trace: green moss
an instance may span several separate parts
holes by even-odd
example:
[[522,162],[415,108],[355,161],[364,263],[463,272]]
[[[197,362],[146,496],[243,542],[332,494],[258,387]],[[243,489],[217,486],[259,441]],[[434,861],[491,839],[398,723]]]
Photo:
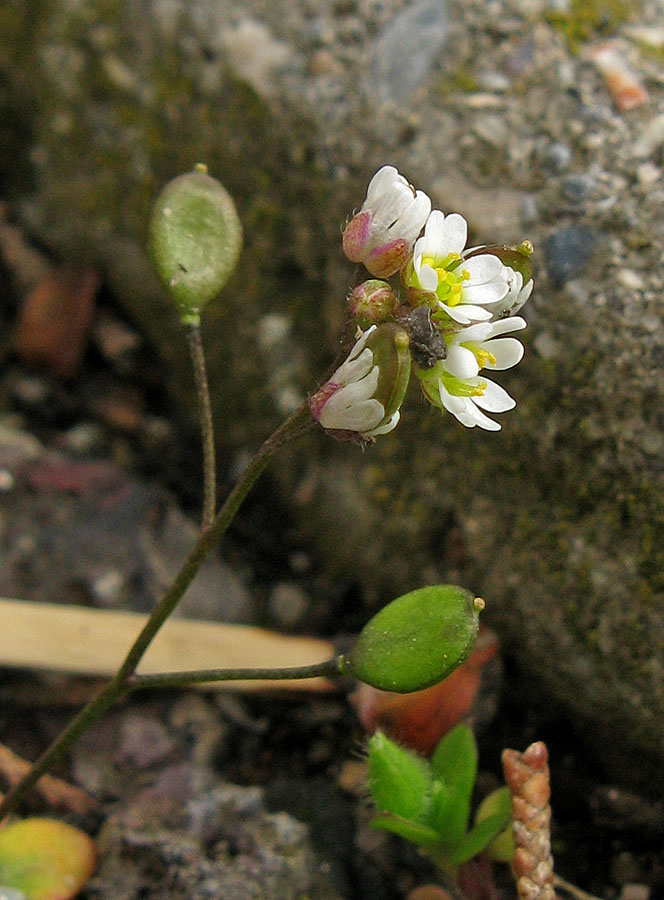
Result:
[[441,95],[446,96],[457,93],[471,93],[478,90],[478,83],[475,75],[470,67],[468,63],[462,63],[452,72],[444,75],[438,80],[437,89]]
[[613,34],[621,24],[628,20],[637,8],[637,4],[624,0],[571,0],[568,11],[550,11],[545,14],[546,20],[564,36],[572,52],[577,52],[581,44],[593,39]]

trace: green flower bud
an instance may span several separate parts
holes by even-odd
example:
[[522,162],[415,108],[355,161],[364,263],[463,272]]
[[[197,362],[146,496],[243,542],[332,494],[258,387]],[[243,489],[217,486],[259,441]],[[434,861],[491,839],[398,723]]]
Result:
[[341,672],[350,674],[378,689],[406,693],[426,688],[442,680],[468,657],[477,636],[480,610],[484,608],[484,601],[462,588],[451,585],[439,585],[418,589],[398,598],[384,608],[367,623],[348,657],[343,657],[340,666]]
[[219,294],[235,267],[242,244],[242,229],[232,198],[220,183],[208,175],[206,167],[200,164],[195,171],[175,178],[161,192],[154,204],[149,229],[149,251],[154,267],[163,286],[175,304],[184,323],[197,322],[201,308]]

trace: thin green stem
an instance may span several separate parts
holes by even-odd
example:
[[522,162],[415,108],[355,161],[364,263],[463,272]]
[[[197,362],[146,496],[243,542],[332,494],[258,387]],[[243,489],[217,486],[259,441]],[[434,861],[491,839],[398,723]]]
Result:
[[323,662],[304,666],[273,668],[245,668],[198,670],[145,675],[132,675],[126,683],[126,691],[131,692],[147,689],[177,687],[198,684],[242,680],[286,680],[307,679],[317,677],[338,677],[340,673],[337,658],[332,658]]
[[30,770],[6,795],[0,806],[0,821],[15,808],[27,792],[63,755],[67,750],[102,714],[128,691],[128,682],[145,652],[156,634],[179,602],[211,550],[218,544],[246,496],[274,453],[304,433],[313,423],[306,402],[266,440],[245,470],[240,480],[228,496],[208,530],[201,533],[176,577],[146,622],[116,674],[102,690],[72,721],[35,763]]
[[193,367],[196,388],[199,423],[202,437],[204,484],[204,494],[202,520],[202,531],[206,530],[213,524],[216,508],[216,466],[214,433],[209,388],[200,327],[200,317],[193,321],[187,321],[184,326]]

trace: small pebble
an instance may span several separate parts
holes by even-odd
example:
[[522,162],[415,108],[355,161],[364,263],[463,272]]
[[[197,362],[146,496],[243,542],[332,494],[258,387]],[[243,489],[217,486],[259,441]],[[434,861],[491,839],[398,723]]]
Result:
[[585,174],[579,174],[577,175],[570,175],[564,178],[562,182],[562,192],[567,199],[575,203],[578,203],[588,198],[593,192],[596,186],[593,178]]
[[549,145],[544,151],[542,157],[542,165],[545,169],[554,173],[560,173],[568,169],[571,163],[573,157],[572,150],[565,144],[557,142]]
[[645,283],[641,275],[634,270],[621,268],[618,271],[616,275],[616,280],[625,287],[631,290],[643,290],[645,287]]
[[622,889],[618,900],[649,900],[651,893],[651,888],[645,884],[632,883],[630,884],[625,884]]
[[636,176],[638,183],[649,187],[661,177],[661,168],[652,162],[646,162],[639,165],[636,170]]
[[590,259],[598,243],[598,233],[586,226],[578,226],[574,225],[555,232],[545,241],[544,248],[548,273],[554,287],[560,287],[577,276],[584,266]]
[[270,611],[276,621],[285,627],[292,627],[302,620],[309,606],[309,598],[304,591],[295,584],[282,582],[275,585],[272,590],[269,601]]
[[634,157],[644,159],[650,156],[664,144],[664,113],[661,113],[650,120],[632,146],[632,152]]

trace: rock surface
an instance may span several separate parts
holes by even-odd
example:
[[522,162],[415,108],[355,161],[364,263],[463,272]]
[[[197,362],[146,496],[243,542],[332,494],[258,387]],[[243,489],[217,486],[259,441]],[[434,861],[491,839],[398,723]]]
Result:
[[[16,3],[4,10],[0,72],[8,86],[0,105],[1,174],[24,221],[64,262],[93,262],[167,363],[173,397],[191,407],[189,374],[174,319],[166,314],[142,249],[150,199],[165,180],[202,159],[237,198],[248,239],[240,269],[205,323],[223,454],[254,446],[314,383],[338,337],[346,289],[355,277],[339,252],[338,224],[362,200],[367,179],[383,161],[395,163],[442,208],[468,216],[475,242],[532,240],[538,250],[536,294],[528,307],[527,360],[501,380],[520,403],[500,435],[471,433],[418,404],[415,389],[399,429],[364,454],[314,436],[287,453],[278,469],[278,484],[291,503],[303,542],[317,549],[329,573],[362,585],[370,602],[382,602],[401,590],[448,577],[455,564],[440,543],[444,522],[459,521],[471,551],[466,583],[487,599],[487,615],[520,665],[586,737],[590,754],[618,776],[664,792],[663,416],[662,239],[664,84],[659,26],[662,2],[590,4],[597,13],[579,21],[578,4],[470,0],[460,3],[293,0],[279,5],[262,0],[143,0],[139,3],[50,0],[48,15],[31,18],[29,3]],[[627,111],[619,86],[594,66],[588,48],[608,38],[617,57],[647,88],[647,101]]]

